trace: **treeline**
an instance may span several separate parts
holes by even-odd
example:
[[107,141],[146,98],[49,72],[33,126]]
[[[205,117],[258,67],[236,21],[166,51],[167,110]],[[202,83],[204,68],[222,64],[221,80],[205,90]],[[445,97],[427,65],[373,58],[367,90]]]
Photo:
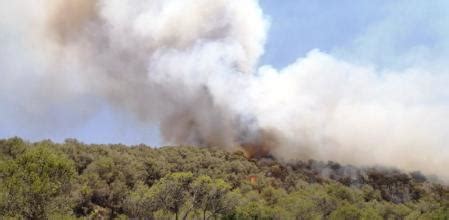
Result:
[[219,149],[192,147],[165,147],[156,149],[145,146],[101,145],[86,145],[72,139],[60,144],[49,141],[30,143],[18,138],[0,140],[0,215],[2,219],[78,219],[125,219],[129,218],[144,219],[409,219],[449,219],[449,191],[446,186],[430,182],[419,172],[405,173],[392,169],[370,168],[360,169],[331,162],[327,163],[312,161],[279,162],[272,158],[247,159],[242,152],[229,153]]

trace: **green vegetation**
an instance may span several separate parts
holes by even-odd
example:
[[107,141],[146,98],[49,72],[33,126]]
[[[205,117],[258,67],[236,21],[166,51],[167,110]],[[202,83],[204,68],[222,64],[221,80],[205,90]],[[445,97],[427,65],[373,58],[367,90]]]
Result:
[[86,145],[74,140],[68,140],[61,144],[44,141],[36,143],[29,143],[18,138],[0,140],[0,218],[5,219],[125,219],[129,218],[148,219],[367,219],[449,219],[449,190],[446,186],[431,182],[424,176],[417,172],[405,173],[393,169],[377,168],[366,168],[362,169],[330,162],[302,161],[281,162],[271,158],[247,159],[242,152],[229,153],[219,149],[192,147],[166,147],[155,149],[145,146],[99,145]]

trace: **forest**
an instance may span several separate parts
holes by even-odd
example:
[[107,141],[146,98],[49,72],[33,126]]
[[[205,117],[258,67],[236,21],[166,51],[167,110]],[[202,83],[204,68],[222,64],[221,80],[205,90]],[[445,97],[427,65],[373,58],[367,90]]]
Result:
[[221,149],[187,146],[153,148],[144,145],[128,146],[119,144],[109,145],[84,144],[74,139],[67,139],[62,144],[47,140],[33,143],[16,137],[0,141],[0,219],[298,219],[375,219],[449,219],[449,188],[435,178],[426,176],[418,172],[404,172],[394,168],[378,167],[355,167],[334,162],[306,161],[281,161],[269,156],[257,158],[246,158],[244,152],[228,152]]

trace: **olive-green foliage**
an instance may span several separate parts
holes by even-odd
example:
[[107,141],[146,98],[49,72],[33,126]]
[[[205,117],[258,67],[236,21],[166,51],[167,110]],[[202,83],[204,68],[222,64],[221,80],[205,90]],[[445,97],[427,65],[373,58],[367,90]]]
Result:
[[37,146],[26,150],[22,154],[17,156],[16,159],[11,159],[3,162],[1,167],[2,179],[1,187],[2,191],[1,211],[3,215],[10,216],[14,216],[18,215],[32,219],[39,219],[46,218],[49,213],[56,211],[62,211],[61,202],[65,200],[58,197],[70,190],[70,184],[75,172],[73,161],[68,160],[66,156],[59,152],[51,149],[45,144],[41,144]]
[[138,182],[135,186],[135,187],[128,195],[124,204],[124,211],[131,217],[137,218],[141,217],[142,218],[147,216],[151,216],[153,211],[154,211],[155,207],[152,202],[151,192],[149,187],[142,182]]
[[39,219],[74,219],[78,218],[99,219],[124,219],[128,218],[147,219],[340,219],[449,219],[449,191],[447,186],[429,182],[419,171],[408,174],[396,170],[380,169],[359,169],[352,167],[345,167],[333,162],[301,161],[282,163],[272,158],[248,159],[240,152],[230,153],[216,148],[184,147],[164,147],[155,149],[142,145],[129,147],[122,145],[87,145],[70,138],[60,145],[49,141],[30,143],[18,138],[0,140],[0,219],[20,218]]
[[329,219],[334,220],[355,220],[359,219],[366,220],[381,220],[383,219],[379,212],[374,209],[371,207],[358,207],[354,205],[348,204],[347,205],[341,206],[339,207],[330,214]]
[[231,186],[222,179],[213,179],[205,175],[201,175],[193,181],[190,187],[191,194],[193,206],[193,208],[198,209],[203,211],[203,219],[207,218],[206,217],[206,212],[210,212],[214,217],[218,214],[225,214],[232,210],[234,206],[235,201],[230,197],[227,196],[231,188]]
[[169,174],[165,177],[152,186],[150,190],[149,195],[151,199],[155,210],[165,210],[170,212],[175,213],[177,219],[180,210],[187,199],[189,191],[188,188],[193,178],[193,174],[189,172],[185,172],[181,173],[175,173]]

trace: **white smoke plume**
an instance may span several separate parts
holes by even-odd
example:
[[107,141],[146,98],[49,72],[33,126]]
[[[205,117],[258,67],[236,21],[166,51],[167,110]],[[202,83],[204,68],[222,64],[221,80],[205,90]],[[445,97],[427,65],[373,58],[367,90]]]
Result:
[[[376,165],[393,166],[408,170],[419,170],[444,176],[449,156],[449,75],[444,68],[423,68],[412,65],[399,71],[378,69],[368,66],[353,64],[316,50],[281,70],[268,66],[257,67],[263,51],[269,24],[256,0],[229,1],[224,0],[41,0],[36,3],[11,3],[15,8],[14,18],[4,18],[3,27],[10,27],[20,35],[29,60],[13,61],[27,63],[32,69],[25,69],[6,63],[4,56],[0,67],[5,78],[1,91],[7,93],[18,88],[8,89],[7,85],[24,78],[32,81],[33,91],[24,95],[31,110],[45,108],[56,102],[72,102],[85,97],[106,101],[145,122],[159,124],[165,144],[218,146],[230,149],[243,148],[252,156],[260,156],[268,153],[280,158],[329,160],[360,165]],[[13,19],[20,16],[24,22]],[[33,104],[27,101],[40,100]],[[6,10],[3,1],[1,9]]]

